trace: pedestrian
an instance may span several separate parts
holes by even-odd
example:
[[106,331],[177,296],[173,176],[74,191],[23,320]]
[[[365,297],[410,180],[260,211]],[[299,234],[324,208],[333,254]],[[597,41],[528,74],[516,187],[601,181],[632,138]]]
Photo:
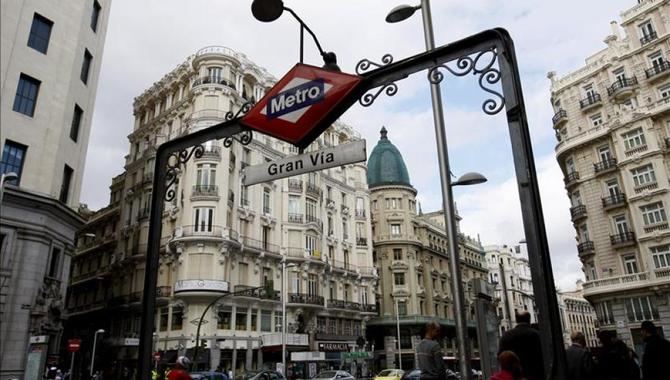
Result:
[[512,329],[506,331],[500,339],[499,354],[505,351],[511,351],[515,353],[520,360],[523,373],[528,380],[545,380],[544,372],[541,343],[539,332],[530,326],[531,314],[527,311],[522,311],[516,314],[517,325]]
[[177,360],[174,368],[170,372],[168,376],[168,380],[192,380],[191,376],[188,374],[187,369],[191,366],[191,362],[188,358],[184,356],[180,356]]
[[623,342],[617,338],[615,331],[604,330],[599,332],[599,338],[602,346],[597,357],[596,373],[601,380],[640,380],[640,375],[639,368],[634,359],[633,351]]
[[594,363],[591,353],[587,350],[585,337],[583,333],[579,332],[573,332],[571,335],[571,345],[566,351],[566,355],[568,374],[568,378],[574,380],[588,380],[593,378]]
[[670,366],[668,362],[670,359],[670,342],[659,335],[656,327],[652,321],[644,321],[641,325],[642,334],[645,345],[642,361],[642,372],[644,380],[656,380],[667,379],[670,372]]
[[63,376],[61,371],[59,368],[56,372],[54,379],[57,380],[63,380]]
[[523,376],[523,371],[521,365],[520,359],[514,352],[510,351],[503,351],[498,355],[498,359],[500,370],[491,376],[490,380],[521,380],[525,379]]
[[420,380],[446,380],[446,370],[443,359],[444,355],[439,344],[435,340],[440,337],[441,326],[436,322],[430,322],[426,325],[424,339],[417,345],[417,354],[418,366],[421,371]]

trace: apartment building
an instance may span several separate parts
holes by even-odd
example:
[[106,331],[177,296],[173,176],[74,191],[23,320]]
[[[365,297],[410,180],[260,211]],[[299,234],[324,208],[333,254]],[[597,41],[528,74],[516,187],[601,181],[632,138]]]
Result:
[[[439,322],[447,332],[443,344],[447,356],[453,364],[457,355],[454,318],[453,297],[449,265],[446,230],[442,211],[423,213],[417,205],[417,190],[412,186],[402,155],[388,137],[388,131],[383,126],[380,139],[369,157],[367,180],[370,191],[372,222],[372,234],[374,260],[379,276],[378,296],[379,316],[368,323],[368,338],[372,342],[376,360],[376,369],[397,368],[401,364],[403,369],[416,368],[416,346],[422,337],[422,331],[426,323],[434,320]],[[459,245],[463,286],[465,290],[469,344],[475,358],[478,354],[473,304],[474,296],[470,280],[476,278],[488,278],[484,249],[478,240],[459,233]],[[400,330],[398,335],[397,324]]]
[[78,213],[80,191],[111,0],[48,2],[33,0],[2,1],[0,24],[0,142],[2,149],[0,172],[3,176],[0,224],[0,379],[16,378],[36,379],[42,375],[45,364],[56,362],[63,328],[63,304],[76,232],[83,222]]
[[512,328],[516,325],[516,313],[527,310],[531,315],[531,323],[537,323],[538,321],[529,263],[525,243],[513,246],[501,245],[489,245],[484,247],[486,255],[486,261],[488,269],[488,282],[494,285],[494,302],[498,302],[497,313],[500,320],[500,333]]
[[[365,320],[376,314],[374,287],[378,278],[373,267],[369,202],[365,164],[349,165],[246,187],[241,185],[241,169],[297,153],[297,148],[256,132],[247,146],[238,139],[206,142],[202,156],[195,156],[180,169],[177,181],[170,188],[176,196],[166,199],[163,223],[154,350],[160,354],[159,365],[173,364],[179,354],[190,356],[199,368],[229,368],[238,373],[281,363],[282,281],[286,282],[288,353],[305,357],[301,352],[320,352],[309,357],[317,366],[295,360],[289,371],[299,377],[309,377],[314,370],[340,364],[341,353],[350,351],[365,333]],[[68,303],[73,334],[92,336],[100,327],[106,331],[101,366],[114,376],[134,369],[137,352],[151,192],[156,147],[166,141],[224,121],[227,112],[236,112],[247,101],[258,99],[274,84],[275,78],[243,54],[224,47],[214,46],[199,50],[134,100],[135,121],[124,173],[112,180],[110,205],[99,212],[82,228],[82,236],[90,236],[91,241],[82,240],[75,256]],[[359,139],[360,135],[344,123],[334,123],[307,151]],[[204,342],[194,358],[196,325],[206,306],[222,294],[246,290],[245,294],[225,297],[206,314],[200,335]],[[255,288],[268,285],[275,290],[270,294]]]
[[667,216],[670,205],[669,161],[670,143],[670,27],[668,21],[670,2],[666,0],[646,0],[621,13],[621,26],[612,21],[612,33],[605,38],[606,48],[587,58],[585,66],[561,77],[552,71],[548,76],[551,80],[551,99],[555,112],[553,124],[558,142],[555,148],[557,159],[565,176],[565,188],[572,203],[571,214],[577,237],[577,254],[582,263],[586,281],[583,286],[583,296],[596,308],[600,329],[615,330],[623,340],[639,349],[642,342],[639,328],[641,321],[650,320],[661,326],[666,337],[670,335],[670,229]]
[[586,341],[588,347],[598,347],[600,343],[597,336],[598,320],[594,307],[583,297],[583,281],[577,280],[575,289],[571,291],[557,291],[562,326],[564,331],[563,336],[566,347],[570,345],[571,341],[570,337],[573,332],[581,332],[584,334]]

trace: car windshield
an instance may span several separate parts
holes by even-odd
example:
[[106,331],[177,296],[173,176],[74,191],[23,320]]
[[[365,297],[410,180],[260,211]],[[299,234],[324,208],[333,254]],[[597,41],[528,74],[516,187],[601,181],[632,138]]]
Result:
[[393,370],[384,370],[379,373],[379,376],[391,376],[395,375],[395,371]]
[[314,378],[333,378],[336,376],[337,372],[333,371],[325,371],[320,373]]

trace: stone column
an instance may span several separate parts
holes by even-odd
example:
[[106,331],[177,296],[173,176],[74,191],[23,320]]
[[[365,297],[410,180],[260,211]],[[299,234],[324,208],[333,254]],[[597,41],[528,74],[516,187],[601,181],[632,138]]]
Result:
[[385,336],[384,341],[384,348],[386,355],[386,368],[396,368],[395,362],[395,358],[397,353],[396,338],[393,336]]
[[257,367],[259,370],[263,368],[264,368],[263,353],[262,351],[260,341],[257,353]]
[[221,351],[219,346],[218,343],[215,338],[211,338],[209,342],[210,352],[210,368],[211,370],[215,370],[219,365],[221,356]]
[[252,370],[253,364],[253,351],[252,344],[251,340],[247,340],[246,343],[247,348],[246,350],[245,365],[245,369],[247,372]]

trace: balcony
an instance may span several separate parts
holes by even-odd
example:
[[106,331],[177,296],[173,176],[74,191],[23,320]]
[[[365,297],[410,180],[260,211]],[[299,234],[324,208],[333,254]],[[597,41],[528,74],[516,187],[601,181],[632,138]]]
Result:
[[648,191],[654,190],[658,188],[658,183],[656,182],[651,182],[653,183],[649,183],[642,185],[641,185],[634,187],[635,194],[639,194]]
[[303,214],[289,213],[288,216],[288,222],[291,223],[295,223],[302,224],[303,222]]
[[306,187],[306,194],[312,196],[316,198],[320,198],[321,194],[321,190],[317,185],[313,183],[307,182]]
[[271,214],[271,208],[268,206],[263,206],[263,214],[267,215]]
[[564,109],[559,109],[554,115],[552,118],[553,128],[558,128],[564,124],[568,120],[567,113]]
[[646,145],[642,145],[626,150],[625,153],[626,157],[630,157],[634,155],[648,150],[648,146],[645,144]]
[[365,313],[372,313],[376,314],[377,312],[377,308],[375,304],[361,304],[361,311]]
[[584,218],[587,216],[587,210],[585,205],[578,205],[570,208],[571,218],[573,222],[575,222]]
[[650,81],[655,81],[666,77],[670,72],[670,61],[665,60],[659,64],[654,64],[652,68],[646,69],[645,72],[646,78]]
[[309,294],[301,293],[288,293],[288,304],[298,304],[310,306],[315,306],[324,307],[324,298],[321,296]]
[[358,237],[357,236],[356,241],[357,246],[367,246],[367,238],[365,237]]
[[638,83],[637,78],[634,76],[630,78],[622,78],[615,81],[612,85],[607,88],[608,95],[613,97],[619,100],[624,99],[628,97],[632,94],[634,89],[637,87]]
[[640,38],[640,42],[641,46],[643,46],[658,38],[658,35],[656,31],[652,31]]
[[364,209],[356,209],[355,212],[355,218],[358,220],[365,220],[366,216],[366,210]]
[[579,243],[577,246],[578,253],[580,258],[581,257],[588,256],[594,254],[595,249],[593,241],[584,241],[586,242]]
[[346,309],[346,305],[345,307],[346,302],[342,300],[332,299],[328,301],[328,308],[341,309]]
[[354,267],[350,262],[346,261],[332,260],[331,263],[332,267],[337,270],[355,272],[355,268]]
[[216,146],[212,146],[204,149],[202,156],[199,157],[195,157],[195,161],[204,160],[220,160],[221,157],[220,152],[220,147]]
[[321,230],[322,228],[322,222],[318,217],[311,215],[307,214],[306,216],[305,214],[305,222],[308,223],[314,224],[318,230]]
[[213,197],[218,199],[219,194],[218,191],[218,185],[194,185],[191,194],[191,198],[202,197],[207,197],[205,198]]
[[602,98],[600,94],[596,93],[589,93],[586,98],[580,100],[579,105],[580,103],[580,108],[582,111],[586,111],[600,106],[602,105]]
[[246,285],[234,285],[234,291],[237,297],[243,297],[276,301],[281,301],[280,292],[274,289],[270,294],[264,289],[250,286]]
[[615,158],[611,158],[609,159],[603,160],[597,163],[593,164],[594,166],[594,170],[596,174],[601,174],[609,172],[616,169],[617,165],[617,159]]
[[205,76],[196,79],[193,83],[192,88],[203,85],[210,84],[221,85],[229,87],[232,89],[236,89],[233,83],[221,77],[213,76]]
[[602,198],[602,204],[604,209],[608,210],[610,209],[624,206],[626,203],[626,195],[623,193],[620,193],[612,195]]
[[657,231],[662,231],[667,230],[669,229],[669,225],[667,221],[666,222],[662,222],[646,225],[643,228],[645,233],[653,233]]
[[174,295],[186,296],[190,295],[197,296],[202,296],[206,295],[213,296],[217,296],[229,292],[229,284],[227,281],[208,279],[191,279],[187,280],[179,280],[175,282],[174,289]]
[[591,296],[602,293],[623,292],[629,292],[635,289],[651,287],[658,285],[666,284],[670,275],[670,268],[661,268],[651,272],[645,272],[622,275],[622,276],[604,278],[586,282],[583,284],[584,296]]
[[575,185],[579,179],[579,172],[575,171],[571,171],[573,172],[568,173],[564,179],[565,186],[568,187]]
[[624,247],[634,245],[636,241],[635,232],[625,232],[614,235],[610,235],[610,241],[613,247]]
[[290,192],[295,192],[302,193],[303,186],[303,182],[302,180],[294,179],[289,179],[288,182],[288,188]]
[[253,249],[260,252],[266,252],[276,254],[280,254],[280,248],[277,244],[273,244],[267,241],[260,240],[249,237],[244,235],[240,236],[239,240],[242,246],[242,249],[248,250]]

